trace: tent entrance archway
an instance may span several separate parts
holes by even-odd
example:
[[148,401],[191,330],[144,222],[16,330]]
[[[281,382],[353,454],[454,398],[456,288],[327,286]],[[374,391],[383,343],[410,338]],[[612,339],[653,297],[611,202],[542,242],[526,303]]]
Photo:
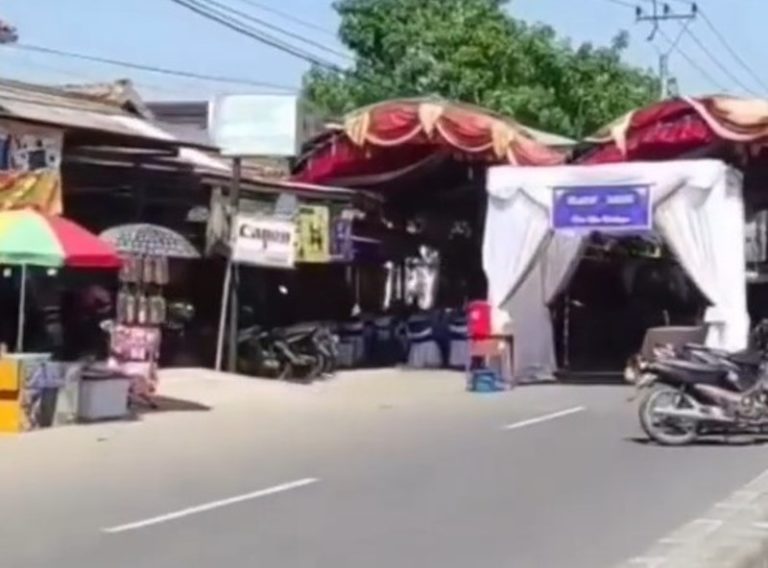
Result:
[[707,342],[711,345],[732,350],[746,348],[749,325],[747,310],[744,253],[744,209],[740,175],[719,161],[701,160],[657,163],[627,163],[592,166],[565,166],[550,168],[497,167],[489,169],[487,186],[489,195],[483,246],[483,266],[488,278],[490,304],[509,313],[515,338],[515,370],[520,379],[552,378],[556,369],[553,326],[548,307],[561,291],[576,267],[586,244],[585,231],[553,231],[553,205],[557,188],[648,186],[653,226],[663,237],[684,269],[710,303],[704,318],[708,328]]
[[638,351],[648,328],[666,325],[692,326],[700,322],[708,303],[660,238],[654,234],[628,236],[594,233],[588,237],[583,253],[577,261],[572,274],[549,306],[552,317],[558,378],[565,380],[620,380],[627,359]]

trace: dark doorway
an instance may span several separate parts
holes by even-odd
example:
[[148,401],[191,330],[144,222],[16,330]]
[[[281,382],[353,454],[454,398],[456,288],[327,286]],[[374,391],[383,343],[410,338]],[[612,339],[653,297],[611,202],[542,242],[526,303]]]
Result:
[[569,284],[552,305],[558,366],[564,379],[605,380],[621,380],[623,370],[628,358],[640,350],[647,328],[668,325],[697,325],[706,306],[704,298],[669,251],[654,239],[639,237],[610,237],[594,234]]

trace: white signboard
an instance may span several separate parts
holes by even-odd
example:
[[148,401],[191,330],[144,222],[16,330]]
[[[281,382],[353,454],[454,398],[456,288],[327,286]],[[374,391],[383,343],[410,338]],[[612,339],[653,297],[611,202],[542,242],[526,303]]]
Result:
[[221,151],[222,155],[232,157],[289,157],[296,156],[300,148],[302,127],[302,119],[300,111],[300,101],[298,95],[247,95],[225,95],[213,100],[209,110],[209,130],[215,144]]
[[232,257],[234,262],[244,264],[287,269],[295,267],[296,243],[296,227],[293,221],[240,214],[236,217],[233,229],[232,242]]

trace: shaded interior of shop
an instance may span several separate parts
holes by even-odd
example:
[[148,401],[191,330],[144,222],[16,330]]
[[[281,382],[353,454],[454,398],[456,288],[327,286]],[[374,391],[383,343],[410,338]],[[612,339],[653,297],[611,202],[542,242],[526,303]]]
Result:
[[[296,164],[297,171],[307,168],[324,177],[323,182],[361,189],[379,194],[385,203],[379,212],[371,212],[363,219],[356,222],[355,234],[368,239],[371,243],[362,250],[359,266],[364,278],[382,280],[370,274],[381,271],[386,261],[401,263],[406,257],[418,254],[418,247],[424,245],[437,249],[440,254],[440,280],[435,304],[443,306],[460,307],[469,299],[485,297],[486,289],[480,255],[485,206],[485,171],[488,165],[488,156],[474,156],[439,146],[416,143],[383,148],[368,147],[364,150],[346,150],[346,154],[325,156],[314,146],[309,152],[322,156],[323,164],[313,163],[308,156]],[[373,309],[377,300],[364,301],[366,308]],[[383,283],[378,283],[377,288],[383,292]],[[326,139],[324,145],[334,144]]]

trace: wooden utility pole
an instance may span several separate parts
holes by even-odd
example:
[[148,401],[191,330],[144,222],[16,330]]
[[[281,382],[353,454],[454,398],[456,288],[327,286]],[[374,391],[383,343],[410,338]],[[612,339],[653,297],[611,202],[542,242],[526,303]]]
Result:
[[[232,373],[237,373],[237,368],[239,317],[239,292],[240,278],[239,269],[232,259],[234,242],[234,234],[231,234],[229,268],[231,272],[229,282],[229,318],[227,347],[228,345],[227,370]],[[230,231],[234,231],[236,221],[239,211],[241,182],[242,178],[242,158],[236,156],[233,160],[232,181],[229,196],[229,225]]]

